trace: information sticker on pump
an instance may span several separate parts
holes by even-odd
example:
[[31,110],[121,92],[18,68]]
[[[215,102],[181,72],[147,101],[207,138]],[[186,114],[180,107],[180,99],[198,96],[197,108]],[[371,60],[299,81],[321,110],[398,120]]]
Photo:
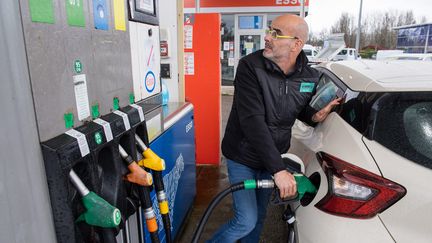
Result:
[[131,104],[130,106],[138,110],[139,115],[140,119],[140,122],[143,122],[145,120],[143,110],[141,106],[135,104]]
[[125,128],[125,131],[128,131],[130,128],[130,124],[127,114],[119,110],[114,110],[116,111],[112,112],[122,117],[123,119],[124,124]]
[[96,119],[92,121],[102,126],[104,130],[104,132],[107,142],[111,141],[113,138],[112,130],[111,129],[110,124],[106,121],[99,118]]
[[64,133],[76,139],[77,140],[81,155],[83,157],[89,154],[89,147],[86,138],[84,134],[74,129],[71,129]]

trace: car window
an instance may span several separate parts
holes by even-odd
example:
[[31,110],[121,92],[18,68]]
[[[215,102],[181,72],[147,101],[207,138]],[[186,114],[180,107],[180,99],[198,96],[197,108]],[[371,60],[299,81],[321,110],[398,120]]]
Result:
[[338,88],[332,80],[326,75],[322,75],[317,86],[317,92],[313,98],[312,99],[310,106],[316,110],[320,110],[332,100],[336,97],[336,94],[338,90]]
[[303,48],[304,53],[308,56],[311,56],[312,54],[312,50],[304,49]]
[[342,50],[337,54],[340,55],[346,55],[347,54],[347,50]]
[[379,143],[396,153],[412,161],[424,166],[432,169],[432,92],[424,92],[410,93],[391,93],[384,96],[377,101],[376,112],[372,138]]
[[366,134],[369,123],[369,119],[370,113],[371,108],[374,103],[383,93],[372,93],[358,92],[347,89],[344,95],[345,98],[343,103],[338,107],[338,113],[344,120],[361,134]]

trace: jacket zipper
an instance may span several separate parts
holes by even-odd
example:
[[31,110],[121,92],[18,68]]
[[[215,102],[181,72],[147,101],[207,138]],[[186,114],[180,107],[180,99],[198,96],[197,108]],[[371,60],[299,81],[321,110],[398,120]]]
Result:
[[279,102],[278,110],[277,108],[278,114],[278,115],[282,115],[281,114],[283,110],[283,108],[282,108],[284,104],[283,100],[284,96],[283,93],[284,95],[284,90],[283,83],[284,85],[283,81],[280,81],[279,84],[279,96],[280,98],[278,104]]

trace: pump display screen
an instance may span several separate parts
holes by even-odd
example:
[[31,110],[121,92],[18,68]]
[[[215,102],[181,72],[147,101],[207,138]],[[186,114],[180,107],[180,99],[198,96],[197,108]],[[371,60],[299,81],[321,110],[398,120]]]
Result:
[[130,0],[128,1],[129,7],[129,20],[132,21],[148,24],[154,25],[158,25],[159,24],[158,13],[158,0]]
[[152,14],[155,14],[154,1],[155,0],[140,0],[136,1],[136,9],[139,11]]

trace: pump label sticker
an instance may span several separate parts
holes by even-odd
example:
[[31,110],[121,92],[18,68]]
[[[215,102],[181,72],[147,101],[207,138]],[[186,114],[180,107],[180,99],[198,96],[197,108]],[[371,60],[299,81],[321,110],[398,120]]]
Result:
[[144,85],[147,91],[150,93],[155,89],[156,80],[155,75],[152,71],[148,71],[145,77],[144,81]]
[[78,143],[78,144],[81,154],[82,157],[87,156],[85,155],[89,154],[89,147],[86,138],[84,134],[74,129],[71,129],[64,133],[76,139]]
[[119,110],[114,110],[116,111],[112,112],[122,117],[123,119],[124,124],[125,128],[125,131],[128,131],[130,128],[130,124],[127,114]]
[[111,128],[109,123],[99,118],[98,118],[93,121],[94,122],[102,126],[104,130],[104,132],[107,142],[111,141],[113,138],[113,136]]
[[135,104],[131,104],[130,106],[138,110],[139,115],[141,123],[142,122],[145,120],[143,110],[141,106]]
[[81,74],[79,75],[74,75],[73,78],[75,97],[78,116],[78,120],[82,121],[83,120],[90,116],[90,110],[86,80],[86,76],[85,74]]
[[94,21],[94,25],[96,29],[104,30],[108,30],[108,22],[109,18],[105,0],[93,0],[93,9]]

